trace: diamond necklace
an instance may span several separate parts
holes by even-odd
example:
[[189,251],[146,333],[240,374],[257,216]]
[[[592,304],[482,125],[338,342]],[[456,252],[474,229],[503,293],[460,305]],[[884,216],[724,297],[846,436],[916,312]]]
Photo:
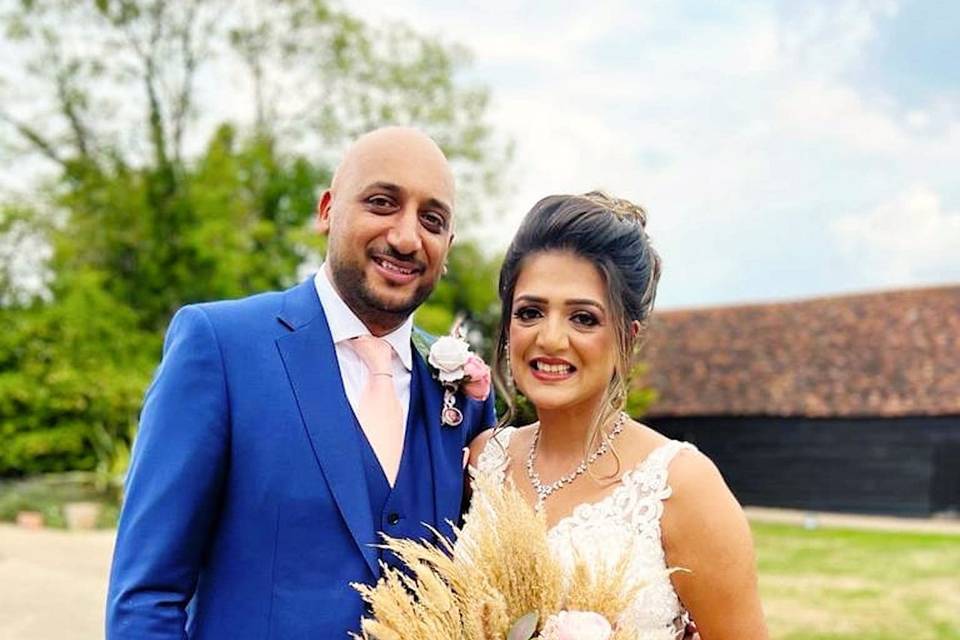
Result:
[[588,467],[607,451],[611,442],[623,429],[626,423],[627,414],[622,411],[616,420],[610,433],[604,436],[602,443],[594,452],[580,462],[576,469],[562,476],[554,482],[545,486],[541,481],[539,475],[534,468],[534,464],[536,457],[536,450],[540,435],[540,429],[539,424],[536,431],[527,456],[526,465],[527,474],[533,488],[537,494],[536,510],[541,509],[546,498],[572,482],[586,471]]

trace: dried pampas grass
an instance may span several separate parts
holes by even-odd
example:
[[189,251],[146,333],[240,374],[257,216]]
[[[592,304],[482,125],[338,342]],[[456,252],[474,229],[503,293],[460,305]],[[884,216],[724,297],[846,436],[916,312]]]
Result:
[[[512,485],[501,486],[492,478],[482,474],[474,482],[473,504],[462,529],[456,530],[457,544],[442,539],[439,548],[422,542],[384,537],[384,548],[393,552],[409,570],[405,573],[383,566],[383,578],[374,586],[353,584],[369,607],[371,615],[362,621],[361,635],[352,637],[365,640],[505,640],[517,619],[535,612],[540,623],[561,610],[595,611],[614,624],[641,587],[627,579],[631,555],[628,551],[612,566],[593,566],[578,558],[569,574],[550,551],[545,516],[535,511]],[[617,640],[637,637],[621,625],[612,637]]]

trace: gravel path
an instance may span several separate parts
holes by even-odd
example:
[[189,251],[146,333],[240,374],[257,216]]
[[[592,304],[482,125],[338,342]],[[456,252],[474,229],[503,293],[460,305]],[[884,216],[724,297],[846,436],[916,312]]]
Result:
[[819,512],[809,512],[794,510],[757,507],[748,507],[744,509],[750,521],[793,524],[810,528],[838,528],[851,529],[960,535],[960,518],[910,518]]
[[4,640],[93,640],[104,637],[103,624],[106,583],[114,535],[113,531],[102,531],[78,533],[56,530],[31,531],[8,525],[0,525],[0,637]]

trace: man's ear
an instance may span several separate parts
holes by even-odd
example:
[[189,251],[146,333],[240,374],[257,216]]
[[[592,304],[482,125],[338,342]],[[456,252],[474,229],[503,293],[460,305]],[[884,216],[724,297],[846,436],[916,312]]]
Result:
[[332,199],[333,197],[331,189],[327,189],[322,194],[317,204],[314,227],[317,232],[322,235],[326,235],[329,231],[330,227],[330,218]]
[[448,271],[449,252],[452,247],[455,235],[451,231],[446,249],[444,253],[441,274],[443,276],[447,275]]
[[631,324],[631,334],[634,339],[638,337],[642,329],[642,325],[640,321],[634,320]]

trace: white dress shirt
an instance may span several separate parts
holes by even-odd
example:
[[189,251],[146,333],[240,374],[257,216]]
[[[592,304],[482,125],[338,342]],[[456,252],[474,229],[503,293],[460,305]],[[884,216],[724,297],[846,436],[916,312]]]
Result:
[[[334,344],[340,372],[347,398],[356,416],[362,391],[367,381],[368,371],[366,366],[348,342],[353,338],[364,335],[371,335],[367,328],[342,299],[333,284],[325,262],[314,278],[314,284],[328,323]],[[412,360],[411,338],[413,321],[409,316],[406,321],[391,333],[381,337],[392,346],[393,380],[402,411],[403,426],[405,426],[409,409]]]

